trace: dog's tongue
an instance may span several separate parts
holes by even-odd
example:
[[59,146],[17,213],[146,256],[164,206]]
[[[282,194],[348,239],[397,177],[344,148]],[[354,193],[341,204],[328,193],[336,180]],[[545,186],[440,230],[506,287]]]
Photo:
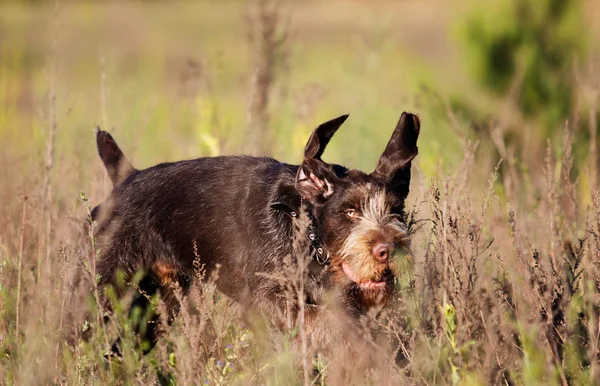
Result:
[[384,281],[377,282],[373,281],[359,281],[356,277],[354,273],[346,263],[342,263],[342,268],[347,277],[351,280],[357,283],[361,288],[366,289],[380,289],[386,286],[386,282]]

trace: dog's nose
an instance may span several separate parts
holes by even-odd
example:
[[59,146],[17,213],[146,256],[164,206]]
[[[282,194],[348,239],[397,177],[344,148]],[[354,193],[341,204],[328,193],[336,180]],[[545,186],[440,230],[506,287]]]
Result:
[[391,253],[393,246],[389,244],[380,243],[375,245],[372,249],[372,254],[378,261],[382,262],[386,262],[388,259]]

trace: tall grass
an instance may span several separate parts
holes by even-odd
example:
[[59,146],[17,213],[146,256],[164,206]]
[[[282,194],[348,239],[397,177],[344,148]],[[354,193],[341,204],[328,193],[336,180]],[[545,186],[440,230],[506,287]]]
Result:
[[[114,313],[105,325],[96,290],[75,297],[76,288],[67,273],[82,265],[89,283],[95,284],[93,233],[84,234],[81,221],[74,221],[69,232],[58,233],[50,272],[35,273],[36,246],[32,230],[38,219],[35,204],[23,199],[8,204],[9,209],[21,213],[22,220],[14,225],[20,230],[2,241],[2,378],[7,384],[52,383],[142,383],[155,382],[184,384],[213,383],[287,384],[320,382],[329,384],[366,383],[465,384],[594,384],[598,378],[600,264],[600,195],[594,191],[590,207],[578,207],[572,192],[577,189],[569,171],[569,144],[566,140],[562,159],[548,152],[542,186],[527,186],[525,173],[513,182],[535,197],[530,205],[511,203],[496,194],[499,167],[490,171],[489,184],[473,182],[474,146],[467,149],[461,166],[453,173],[415,182],[412,195],[413,267],[402,267],[394,304],[368,319],[374,331],[372,343],[381,352],[377,364],[365,358],[365,367],[358,366],[355,358],[326,355],[337,352],[335,339],[320,356],[310,357],[306,372],[306,346],[298,345],[297,330],[282,334],[270,329],[249,329],[244,313],[210,284],[197,284],[188,300],[182,299],[182,313],[149,355],[141,356],[127,318],[126,303],[113,300]],[[119,336],[123,342],[123,360],[104,360],[109,341]]]
[[[501,135],[492,138],[496,149],[506,149],[499,165],[449,112],[447,122],[429,120],[426,112],[421,115],[423,126],[408,206],[412,239],[411,263],[399,258],[398,290],[391,306],[365,320],[373,334],[365,337],[368,347],[349,348],[360,339],[333,339],[316,355],[311,355],[311,332],[292,320],[286,333],[277,332],[266,320],[251,318],[209,282],[199,280],[185,300],[175,291],[182,311],[149,355],[140,355],[128,316],[128,300],[108,296],[112,312],[108,314],[97,293],[95,263],[97,252],[88,211],[108,194],[104,172],[93,150],[93,128],[98,121],[112,130],[128,156],[138,168],[173,159],[237,152],[244,147],[247,110],[252,93],[253,53],[237,23],[244,20],[238,2],[213,7],[203,3],[174,8],[163,5],[63,4],[57,13],[43,5],[29,9],[7,5],[0,9],[0,25],[14,33],[0,39],[5,48],[0,50],[0,276],[0,382],[7,384],[218,384],[597,384],[600,377],[600,194],[597,190],[596,166],[577,165],[571,148],[578,125],[556,121],[563,131],[555,147],[548,142],[545,158],[526,166],[519,161],[528,157],[506,146]],[[396,6],[383,3],[371,7],[312,4],[290,10],[296,27],[285,86],[269,85],[269,125],[275,146],[270,153],[289,162],[297,161],[312,126],[344,109],[355,113],[327,150],[327,159],[370,171],[402,109],[419,112],[419,92],[409,80],[417,67],[410,48],[395,43],[394,24],[384,17]],[[438,14],[412,5],[408,26],[446,23]],[[124,358],[107,360],[104,356],[115,338],[122,340]],[[57,54],[49,53],[52,40],[38,39],[32,25],[53,33]],[[422,38],[413,48],[442,43]],[[591,137],[595,138],[595,115],[589,116]],[[332,323],[332,335],[342,328]],[[353,33],[353,46],[344,38]],[[301,280],[291,291],[301,291]],[[407,85],[399,94],[396,84]],[[527,143],[517,151],[527,152]]]

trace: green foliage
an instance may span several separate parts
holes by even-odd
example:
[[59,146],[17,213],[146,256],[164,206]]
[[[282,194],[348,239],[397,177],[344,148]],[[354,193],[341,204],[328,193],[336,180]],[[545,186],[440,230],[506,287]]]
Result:
[[535,385],[543,382],[550,385],[557,385],[558,383],[557,375],[551,373],[546,365],[547,361],[546,351],[538,343],[535,339],[535,334],[534,332],[521,327],[519,337],[522,342],[523,355],[522,374],[522,383],[526,385]]
[[463,24],[461,33],[465,50],[469,61],[472,77],[486,90],[498,96],[504,96],[511,92],[511,87],[516,87],[517,105],[525,118],[540,118],[545,128],[550,132],[557,127],[556,123],[567,117],[572,111],[574,100],[573,64],[575,59],[582,57],[586,51],[588,35],[583,14],[582,2],[578,0],[503,0],[494,3],[493,7],[482,8],[472,13]]

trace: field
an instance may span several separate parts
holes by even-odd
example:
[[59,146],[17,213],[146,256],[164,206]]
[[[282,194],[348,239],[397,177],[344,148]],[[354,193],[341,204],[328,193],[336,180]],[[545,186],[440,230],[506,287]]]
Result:
[[[473,385],[600,384],[600,209],[598,141],[600,74],[599,26],[600,7],[593,2],[568,0],[578,11],[557,10],[548,32],[536,21],[511,24],[496,7],[524,1],[301,1],[216,1],[34,2],[0,2],[0,383],[9,385],[70,384],[450,384]],[[94,131],[97,125],[111,132],[130,160],[140,169],[162,162],[206,156],[245,153],[269,155],[288,163],[300,163],[305,142],[317,124],[346,112],[351,116],[328,147],[323,159],[367,171],[372,171],[402,111],[419,113],[422,125],[408,206],[413,223],[413,268],[404,270],[393,305],[371,320],[383,359],[373,367],[357,366],[338,355],[306,358],[294,343],[301,326],[285,335],[247,329],[237,306],[206,283],[189,302],[193,303],[148,356],[141,356],[126,325],[127,304],[114,302],[115,312],[105,324],[92,294],[82,300],[73,295],[73,271],[84,265],[93,284],[93,242],[86,219],[91,208],[103,201],[112,188],[95,150]],[[480,77],[472,31],[473,15],[481,15],[492,31],[509,31],[507,41],[520,45],[519,60],[506,78],[496,56]],[[108,343],[120,333],[125,343],[123,362],[109,362],[103,358]],[[560,9],[553,0],[543,0],[536,9]],[[522,26],[540,25],[541,39],[529,30]]]

